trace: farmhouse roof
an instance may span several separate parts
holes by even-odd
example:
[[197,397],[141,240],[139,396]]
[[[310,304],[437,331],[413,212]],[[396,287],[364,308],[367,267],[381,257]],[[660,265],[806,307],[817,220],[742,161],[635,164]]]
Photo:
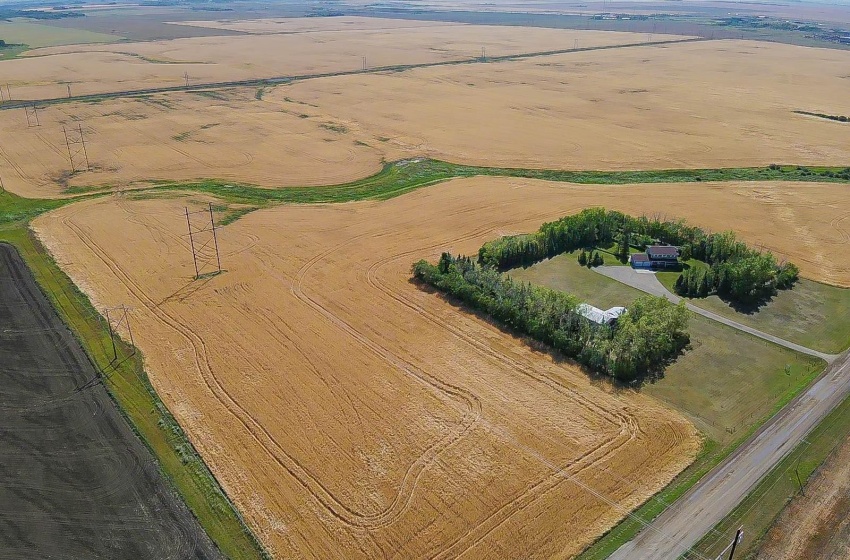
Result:
[[677,257],[679,255],[679,251],[677,247],[673,246],[662,246],[659,245],[655,246],[651,246],[647,248],[647,254],[661,256],[673,256]]
[[577,311],[583,316],[589,320],[598,324],[610,324],[627,311],[625,307],[613,307],[605,311],[602,310],[588,304],[582,304],[577,307]]
[[649,262],[649,258],[647,254],[643,253],[634,253],[630,255],[631,262],[636,263]]

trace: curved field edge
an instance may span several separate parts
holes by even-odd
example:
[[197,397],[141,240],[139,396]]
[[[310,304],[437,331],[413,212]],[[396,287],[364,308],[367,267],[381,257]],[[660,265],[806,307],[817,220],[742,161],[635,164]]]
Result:
[[790,402],[824,374],[827,365],[825,361],[818,359],[819,365],[809,375],[801,377],[798,382],[790,386],[770,412],[752,424],[750,428],[729,445],[722,447],[714,440],[706,439],[700,453],[692,464],[681,473],[666,487],[632,512],[628,517],[616,525],[578,556],[575,560],[603,560],[607,558],[623,545],[633,539],[650,523],[696,484],[705,475],[731,455],[763,427],[767,421],[778,413]]
[[117,341],[118,360],[112,360],[112,347],[107,324],[89,300],[60,268],[30,230],[21,223],[15,227],[0,227],[0,241],[13,245],[26,263],[43,292],[84,349],[89,358],[101,374],[100,378],[133,431],[157,458],[160,470],[170,485],[180,495],[200,524],[223,554],[234,560],[266,559],[270,557],[245,522],[165,405],[161,401],[149,381],[143,367],[143,357],[125,342]]
[[[760,551],[764,538],[791,500],[803,492],[810,479],[817,474],[821,467],[845,440],[850,430],[850,395],[805,437],[803,441],[773,468],[732,512],[691,549],[702,557],[716,554],[730,543],[736,529],[745,524],[745,538],[742,546],[738,548],[741,558],[753,560]],[[686,559],[691,557],[687,553],[680,558]]]

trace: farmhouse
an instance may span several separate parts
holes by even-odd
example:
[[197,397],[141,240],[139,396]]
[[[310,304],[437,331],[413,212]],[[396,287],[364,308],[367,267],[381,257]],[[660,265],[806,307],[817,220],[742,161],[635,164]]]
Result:
[[577,311],[583,316],[593,322],[602,325],[613,325],[620,316],[626,312],[626,307],[613,307],[605,311],[599,309],[588,304],[582,304],[577,307]]
[[679,266],[679,251],[677,247],[673,246],[667,246],[658,245],[647,247],[646,253],[635,253],[630,256],[630,262],[632,267],[645,269],[652,268],[674,268]]

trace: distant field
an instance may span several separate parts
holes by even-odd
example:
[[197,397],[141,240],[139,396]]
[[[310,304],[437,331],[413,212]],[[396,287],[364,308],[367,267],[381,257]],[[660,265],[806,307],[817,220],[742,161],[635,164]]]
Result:
[[[437,24],[365,18],[367,22],[379,22],[380,28],[341,30],[336,18],[305,18],[288,20],[287,26],[309,29],[303,32],[247,35],[221,30],[226,36],[197,37],[141,42],[123,42],[117,45],[83,45],[42,48],[27,53],[26,57],[39,57],[0,69],[4,75],[18,83],[19,99],[44,99],[64,96],[61,83],[78,75],[87,77],[77,89],[78,95],[185,84],[184,74],[189,73],[191,84],[358,70],[362,69],[364,56],[369,68],[386,66],[474,60],[480,57],[484,47],[489,56],[573,49],[577,40],[580,47],[620,45],[647,42],[648,35],[610,32]],[[197,27],[168,25],[175,30],[205,30]],[[128,73],[124,67],[131,67],[134,72]]]
[[[760,423],[775,411],[776,406],[819,371],[824,366],[820,360],[796,353],[696,315],[691,315],[690,326],[692,348],[667,369],[662,380],[644,385],[641,391],[664,401],[686,414],[704,434],[725,446],[738,438],[755,424]],[[641,292],[578,265],[575,254],[564,254],[525,269],[515,269],[509,273],[518,279],[572,293],[584,301],[601,308],[619,305],[628,306]],[[785,366],[790,366],[790,375],[785,373]]]
[[79,29],[55,27],[50,25],[35,23],[19,19],[0,22],[0,38],[8,43],[18,43],[25,44],[32,48],[94,43],[109,43],[119,41],[123,37],[102,33],[98,33]]

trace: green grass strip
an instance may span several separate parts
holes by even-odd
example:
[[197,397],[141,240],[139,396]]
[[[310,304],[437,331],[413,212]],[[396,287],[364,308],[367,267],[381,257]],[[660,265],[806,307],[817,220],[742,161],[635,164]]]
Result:
[[[424,187],[456,178],[483,176],[524,178],[583,184],[619,185],[632,184],[749,181],[781,181],[850,183],[850,168],[830,167],[806,167],[789,165],[745,168],[683,169],[636,171],[572,171],[468,166],[430,159],[416,159],[388,163],[375,175],[347,183],[328,186],[304,187],[292,187],[273,189],[213,179],[181,182],[155,181],[154,186],[136,191],[137,197],[153,191],[187,190],[207,193],[231,202],[259,206],[283,203],[337,203],[364,200],[385,200]],[[79,194],[93,191],[92,187],[68,189],[68,193]]]

